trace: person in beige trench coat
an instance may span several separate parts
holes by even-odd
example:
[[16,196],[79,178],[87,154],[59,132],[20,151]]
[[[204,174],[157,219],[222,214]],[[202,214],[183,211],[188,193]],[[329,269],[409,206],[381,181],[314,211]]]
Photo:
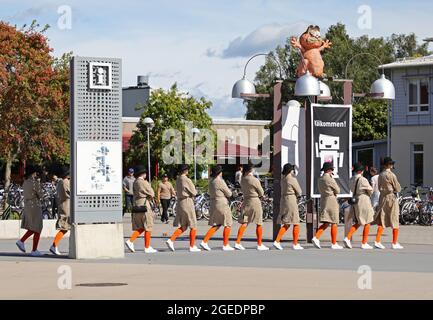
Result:
[[302,195],[302,190],[295,176],[294,177],[295,168],[292,164],[288,163],[284,165],[282,172],[281,187],[280,212],[276,223],[281,225],[279,232],[273,244],[276,249],[283,250],[280,242],[283,236],[287,231],[292,223],[293,225],[293,250],[301,250],[304,248],[298,243],[299,233],[299,227],[300,219],[297,198]]
[[60,241],[67,232],[71,229],[70,212],[70,172],[69,167],[62,167],[60,174],[60,180],[57,185],[58,212],[58,219],[56,223],[56,226],[59,231],[58,231],[50,248],[49,251],[55,255],[62,255],[58,249],[58,245]]
[[211,169],[211,179],[209,183],[210,207],[210,214],[209,225],[211,226],[200,245],[204,250],[208,251],[212,250],[207,243],[210,239],[221,226],[224,226],[223,237],[223,251],[232,251],[235,249],[229,245],[229,237],[233,221],[229,206],[228,198],[232,197],[232,193],[225,182],[222,177],[222,167],[218,165]]
[[256,224],[257,245],[257,250],[262,251],[270,250],[269,248],[262,244],[262,236],[263,212],[261,202],[261,198],[264,194],[264,191],[259,180],[253,175],[253,166],[248,164],[243,167],[243,176],[241,182],[241,189],[244,198],[242,212],[237,220],[241,225],[238,231],[238,236],[235,245],[235,249],[240,250],[245,250],[241,243],[242,237],[249,223],[253,223]]
[[[136,179],[133,185],[133,199],[132,226],[133,232],[130,238],[125,243],[128,248],[131,252],[135,252],[134,243],[138,236],[144,232],[145,244],[145,253],[156,253],[157,251],[150,246],[151,234],[154,223],[153,213],[150,202],[155,195],[150,183],[146,180],[147,174],[147,169],[143,166],[138,166],[134,171]],[[146,206],[146,212],[139,211],[135,211],[134,208]]]
[[37,250],[40,237],[43,227],[43,222],[41,204],[41,200],[43,196],[41,187],[37,177],[41,170],[37,167],[29,164],[26,168],[25,179],[23,186],[24,205],[23,214],[21,225],[21,228],[28,230],[19,241],[15,242],[20,251],[26,252],[24,242],[33,234],[33,246],[31,256],[42,256],[43,254]]
[[340,192],[340,189],[337,183],[333,177],[333,172],[334,168],[332,164],[333,163],[325,162],[321,170],[325,173],[318,179],[318,188],[321,195],[321,205],[320,220],[323,224],[319,228],[315,236],[312,240],[315,246],[320,249],[320,237],[331,223],[331,237],[332,249],[340,249],[344,248],[337,243],[337,227],[339,220],[339,206],[337,200],[337,196]]
[[360,226],[364,226],[361,248],[364,249],[373,249],[367,242],[371,222],[373,221],[374,215],[374,210],[371,203],[371,196],[373,189],[367,179],[363,176],[364,166],[360,163],[355,163],[353,166],[353,170],[356,174],[350,179],[349,183],[353,196],[357,201],[352,207],[348,218],[356,221],[355,225],[352,226],[344,240],[345,246],[350,249],[352,249],[351,241],[353,234],[357,231]]
[[179,167],[179,175],[176,181],[176,192],[178,200],[176,210],[176,216],[173,225],[178,228],[173,233],[171,238],[167,240],[166,245],[171,251],[175,251],[174,242],[183,232],[190,228],[190,243],[189,252],[199,252],[201,251],[195,244],[197,221],[193,200],[197,193],[196,189],[192,181],[188,177],[188,165],[184,164]]
[[379,204],[376,214],[374,223],[378,225],[377,234],[376,236],[375,247],[379,249],[385,249],[381,242],[381,236],[385,227],[391,227],[393,230],[393,236],[392,249],[404,249],[398,242],[399,222],[399,203],[394,193],[401,192],[401,187],[395,174],[391,171],[394,167],[395,162],[389,157],[385,157],[383,164],[384,164],[384,169],[379,176],[378,185],[380,193]]

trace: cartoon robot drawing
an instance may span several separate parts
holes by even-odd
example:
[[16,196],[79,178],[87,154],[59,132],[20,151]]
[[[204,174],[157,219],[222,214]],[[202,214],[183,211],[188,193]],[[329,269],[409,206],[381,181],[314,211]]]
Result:
[[321,134],[319,136],[319,142],[316,142],[315,145],[316,157],[321,159],[321,168],[325,162],[331,162],[334,166],[334,178],[339,178],[338,172],[338,168],[342,168],[344,159],[344,152],[339,152],[340,146],[340,141],[338,136],[333,136]]

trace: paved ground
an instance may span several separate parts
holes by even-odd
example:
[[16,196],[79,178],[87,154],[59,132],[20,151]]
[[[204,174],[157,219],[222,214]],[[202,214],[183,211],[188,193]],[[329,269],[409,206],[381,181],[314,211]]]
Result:
[[[162,251],[157,254],[147,256],[143,251],[143,239],[139,238],[136,243],[137,253],[127,253],[125,259],[90,261],[77,261],[62,257],[54,257],[48,254],[40,258],[32,258],[18,252],[12,240],[0,240],[0,298],[75,298],[132,299],[136,298],[155,299],[245,299],[368,298],[433,299],[433,228],[416,226],[401,226],[401,242],[406,248],[400,252],[389,249],[391,238],[389,229],[384,235],[383,240],[388,250],[363,251],[359,249],[336,251],[329,250],[329,231],[323,237],[323,250],[318,250],[305,243],[305,226],[301,227],[301,242],[306,249],[301,252],[291,250],[291,241],[284,242],[285,251],[259,252],[255,250],[255,231],[252,225],[246,234],[244,244],[248,250],[241,252],[223,252],[220,248],[222,240],[221,230],[210,243],[214,251],[191,254],[187,251],[188,237],[181,237],[176,244],[177,251],[173,253],[168,251],[164,244],[165,238],[174,230],[170,225],[156,224],[152,246]],[[72,290],[59,290],[58,281],[69,267],[72,274]],[[126,283],[127,286],[97,288],[79,287],[79,283]],[[371,290],[359,290],[358,282],[369,275],[366,271],[371,270]],[[272,225],[267,222],[264,227],[265,244],[271,245],[270,241]],[[40,249],[46,253],[51,240],[41,239]],[[201,221],[198,234],[203,236],[208,227]],[[130,223],[125,218],[125,238],[130,232]],[[61,244],[61,251],[67,252],[68,242],[66,238]],[[370,238],[373,242],[376,228],[372,226]],[[354,246],[359,247],[359,234],[355,237]],[[342,245],[343,231],[340,227],[339,240]],[[291,229],[285,237],[291,240]],[[232,233],[233,239],[237,230],[236,225]]]

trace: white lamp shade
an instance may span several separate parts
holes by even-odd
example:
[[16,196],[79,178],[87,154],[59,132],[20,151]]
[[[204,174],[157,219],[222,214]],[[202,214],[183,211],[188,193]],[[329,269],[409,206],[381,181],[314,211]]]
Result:
[[382,74],[380,79],[376,80],[371,86],[370,93],[373,94],[383,94],[383,96],[372,97],[375,99],[385,99],[394,100],[395,98],[395,88],[392,82],[386,78],[384,74]]
[[306,72],[306,73],[297,79],[295,86],[295,96],[319,96],[320,94],[320,87],[318,79],[311,75],[309,71]]
[[152,119],[148,117],[146,117],[143,121],[146,126],[152,128],[154,125],[154,123],[153,119]]
[[250,81],[245,78],[242,79],[237,81],[234,85],[232,91],[232,98],[235,98],[248,99],[241,96],[241,94],[256,94],[256,92],[255,85]]
[[193,134],[199,134],[200,132],[201,131],[197,128],[193,128],[192,131]]
[[286,107],[290,108],[291,107],[301,107],[301,104],[296,100],[290,100],[290,102],[289,100],[285,106]]
[[331,93],[330,89],[328,85],[321,81],[319,81],[320,94],[319,97],[331,97]]

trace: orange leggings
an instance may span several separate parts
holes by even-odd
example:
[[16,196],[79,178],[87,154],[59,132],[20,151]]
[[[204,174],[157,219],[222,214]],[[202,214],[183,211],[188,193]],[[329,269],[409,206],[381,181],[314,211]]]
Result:
[[56,235],[52,245],[55,247],[57,247],[60,241],[63,237],[68,231],[66,230],[59,230]]
[[150,231],[146,231],[143,229],[139,229],[135,231],[134,231],[131,236],[129,240],[132,242],[134,242],[138,237],[138,236],[144,232],[145,244],[145,248],[149,248],[150,246],[151,233]]
[[[204,238],[203,242],[207,243],[215,233],[221,226],[220,225],[218,226],[214,226],[210,228]],[[231,228],[229,227],[224,227],[223,236],[223,244],[224,246],[228,245]]]
[[40,233],[39,233],[32,231],[28,230],[23,236],[20,240],[20,241],[25,242],[32,234],[33,236],[33,244],[32,251],[36,251],[37,249],[40,237]]
[[[382,225],[381,227],[379,224],[377,231],[376,240],[374,241],[379,242],[381,241],[381,237],[384,229]],[[399,229],[395,228],[393,230],[393,244],[395,244],[399,241],[398,240]]]
[[[364,225],[363,233],[362,244],[366,244],[368,240],[368,236],[370,227],[370,224],[365,224],[367,225]],[[359,229],[360,225],[361,224],[357,224],[353,226],[352,226],[347,236],[348,239],[351,240],[354,233]]]
[[[336,244],[337,240],[337,230],[338,232],[337,224],[332,224],[331,229],[331,242],[332,244]],[[330,223],[325,223],[321,225],[316,233],[316,238],[319,239],[325,230],[328,228],[329,224]]]
[[[283,236],[287,231],[290,227],[290,225],[283,225],[280,230],[275,241],[278,242],[280,242]],[[299,232],[299,225],[294,225],[293,230],[293,241],[294,245],[296,245],[298,244]]]
[[[190,231],[190,235],[189,237],[190,243],[190,247],[193,247],[195,244],[196,233],[196,229],[192,229],[191,227]],[[172,241],[174,241],[186,230],[184,229],[180,227],[181,228],[176,229],[171,238],[169,239]]]
[[[238,244],[240,244],[241,241],[244,233],[246,229],[248,224],[247,225],[246,223],[241,225],[238,231],[238,234],[236,242]],[[262,244],[262,227],[261,225],[257,225],[256,227],[256,231],[257,241],[258,246],[261,246]]]

